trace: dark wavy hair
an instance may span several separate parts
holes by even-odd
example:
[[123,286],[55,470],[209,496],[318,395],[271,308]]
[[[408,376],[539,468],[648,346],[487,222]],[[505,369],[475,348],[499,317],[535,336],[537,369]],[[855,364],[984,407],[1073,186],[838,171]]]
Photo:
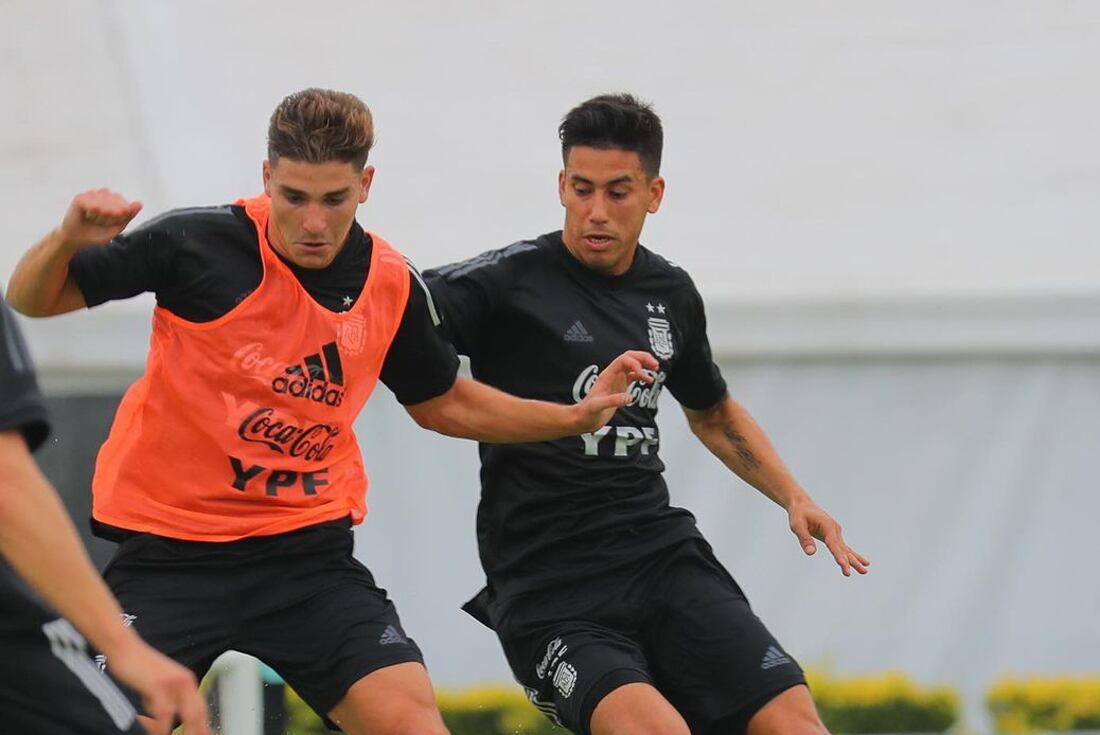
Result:
[[558,129],[562,147],[563,162],[567,161],[570,150],[575,146],[632,151],[638,154],[645,172],[651,178],[659,174],[663,144],[663,131],[660,119],[649,104],[640,101],[632,95],[623,93],[601,95],[588,100],[570,110],[563,119]]

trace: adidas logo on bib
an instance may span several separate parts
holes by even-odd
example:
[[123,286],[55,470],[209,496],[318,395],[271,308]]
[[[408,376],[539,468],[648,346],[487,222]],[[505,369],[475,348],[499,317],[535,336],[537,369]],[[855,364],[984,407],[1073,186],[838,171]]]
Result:
[[340,405],[344,396],[344,380],[343,369],[338,349],[335,341],[324,345],[320,352],[305,356],[300,363],[288,366],[282,375],[275,378],[272,383],[272,389],[277,393],[287,394],[335,407]]
[[790,658],[788,657],[780,650],[773,645],[768,647],[763,659],[760,669],[767,670],[780,665],[792,663]]

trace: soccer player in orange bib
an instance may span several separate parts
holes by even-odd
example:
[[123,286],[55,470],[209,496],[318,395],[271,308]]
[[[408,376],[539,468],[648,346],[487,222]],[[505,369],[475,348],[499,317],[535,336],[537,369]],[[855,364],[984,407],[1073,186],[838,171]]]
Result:
[[625,389],[657,364],[647,352],[626,352],[611,363],[585,402],[567,405],[519,399],[457,375],[458,358],[437,333],[438,315],[419,274],[396,249],[355,222],[356,209],[367,200],[375,169],[365,163],[374,138],[371,113],[359,99],[349,94],[311,88],[288,96],[271,115],[262,195],[229,205],[172,211],[121,234],[142,206],[106,189],[76,196],[61,224],[26,254],[8,284],[12,306],[33,317],[58,314],[151,290],[157,297],[146,374],[126,392],[97,463],[93,487],[93,524],[98,534],[121,542],[104,576],[144,639],[202,676],[216,657],[230,648],[254,655],[270,665],[320,714],[347,733],[445,733],[419,649],[403,628],[392,602],[353,555],[350,526],[364,519],[367,481],[352,424],[379,381],[387,385],[419,424],[439,432],[489,442],[535,441],[593,431],[630,398]]

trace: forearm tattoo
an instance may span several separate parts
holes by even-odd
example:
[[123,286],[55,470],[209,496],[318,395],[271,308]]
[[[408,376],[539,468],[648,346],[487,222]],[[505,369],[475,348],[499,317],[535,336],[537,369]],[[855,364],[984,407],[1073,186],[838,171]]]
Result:
[[760,462],[748,447],[746,438],[734,429],[732,425],[727,424],[723,426],[723,433],[736,453],[745,469],[752,470],[760,469]]

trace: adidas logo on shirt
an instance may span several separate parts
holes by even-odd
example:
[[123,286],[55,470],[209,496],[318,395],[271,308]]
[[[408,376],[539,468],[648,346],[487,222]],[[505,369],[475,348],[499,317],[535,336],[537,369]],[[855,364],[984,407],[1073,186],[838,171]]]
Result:
[[594,342],[593,336],[589,333],[581,322],[577,319],[573,324],[565,333],[563,337],[566,342],[579,342],[590,343]]
[[276,393],[287,394],[335,407],[341,405],[344,394],[344,379],[341,359],[335,342],[329,342],[322,347],[321,352],[308,355],[299,363],[288,366],[282,375],[272,380],[272,388]]
[[766,670],[773,668],[780,665],[792,663],[790,658],[788,657],[780,650],[775,645],[769,646],[762,660],[761,669]]
[[398,644],[405,644],[409,643],[406,637],[392,625],[388,625],[379,639],[379,644],[383,645]]

